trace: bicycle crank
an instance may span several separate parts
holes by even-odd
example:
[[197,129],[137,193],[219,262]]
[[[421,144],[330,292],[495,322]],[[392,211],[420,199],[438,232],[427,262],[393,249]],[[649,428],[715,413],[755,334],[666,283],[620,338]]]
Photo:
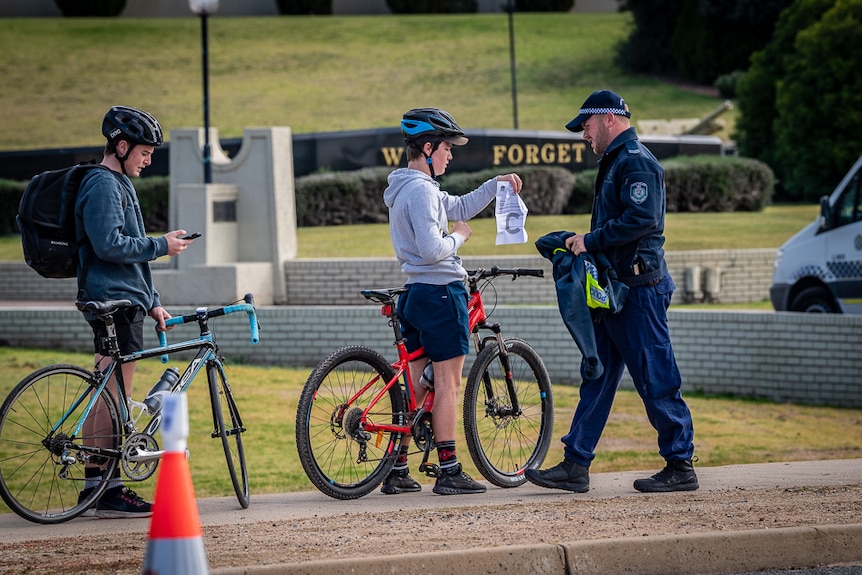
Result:
[[164,451],[159,450],[158,442],[150,435],[143,433],[137,433],[128,437],[123,445],[121,461],[123,470],[128,478],[135,481],[144,481],[153,474]]

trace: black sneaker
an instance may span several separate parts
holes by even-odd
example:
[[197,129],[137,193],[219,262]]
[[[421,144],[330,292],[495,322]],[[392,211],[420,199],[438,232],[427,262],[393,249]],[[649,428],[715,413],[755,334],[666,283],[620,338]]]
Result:
[[462,471],[462,466],[459,464],[453,467],[451,471],[444,471],[437,479],[433,491],[436,494],[444,495],[475,494],[486,492],[486,487],[472,479],[468,474]]
[[386,494],[398,494],[408,492],[417,492],[421,491],[421,485],[412,478],[407,470],[390,472],[384,481],[381,488],[381,493]]
[[646,479],[639,479],[634,481],[634,488],[639,491],[644,492],[662,492],[685,491],[693,491],[699,488],[697,477],[692,464],[692,460],[675,460],[673,461],[668,461],[664,469],[658,473]]
[[[78,501],[78,505],[86,498],[91,494],[94,488],[86,488],[79,492]],[[89,507],[85,512],[80,515],[83,517],[90,517],[95,516],[95,507]]]
[[152,516],[152,505],[145,501],[132,490],[124,486],[120,486],[114,488],[108,489],[100,499],[96,507],[96,516],[102,518],[142,518]]
[[580,465],[569,459],[564,459],[560,464],[545,470],[527,469],[524,474],[530,482],[541,487],[560,489],[580,493],[589,492],[589,468]]

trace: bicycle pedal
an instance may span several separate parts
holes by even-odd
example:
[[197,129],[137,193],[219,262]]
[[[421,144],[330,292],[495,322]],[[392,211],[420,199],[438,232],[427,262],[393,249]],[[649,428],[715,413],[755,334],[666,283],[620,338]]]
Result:
[[422,463],[418,468],[419,472],[423,472],[428,477],[436,478],[440,477],[441,473],[439,466],[435,464],[426,463]]

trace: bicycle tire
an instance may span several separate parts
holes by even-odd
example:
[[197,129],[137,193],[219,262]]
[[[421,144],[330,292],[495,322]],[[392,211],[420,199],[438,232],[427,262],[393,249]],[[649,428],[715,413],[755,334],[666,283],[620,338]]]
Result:
[[524,470],[541,466],[548,451],[553,431],[554,414],[552,389],[549,374],[539,354],[526,342],[518,338],[503,338],[508,353],[515,391],[521,413],[514,413],[504,377],[499,346],[493,341],[478,354],[467,380],[463,405],[463,413],[466,441],[470,455],[479,472],[492,484],[505,488],[516,487],[525,483]]
[[[227,466],[238,501],[243,509],[248,508],[250,501],[249,482],[242,438],[242,434],[245,430],[222,365],[211,360],[207,367],[214,426],[213,438],[220,437],[226,457]],[[225,413],[229,414],[229,429],[225,424]]]
[[[350,422],[358,423],[358,415],[394,376],[395,372],[389,363],[375,350],[362,346],[348,346],[335,351],[317,365],[308,378],[300,397],[296,420],[296,433],[298,454],[305,473],[319,490],[330,497],[343,500],[355,499],[368,494],[380,484],[392,468],[402,440],[402,433],[391,432],[363,442],[357,439]],[[404,424],[404,398],[401,384],[395,384],[383,395],[368,419],[384,422]],[[346,409],[348,400],[375,377],[376,381]],[[362,442],[365,448],[364,462],[360,457]]]
[[[78,449],[85,437],[70,435],[78,423],[88,402],[90,390],[98,384],[91,371],[74,365],[58,364],[39,369],[26,377],[9,393],[0,410],[0,497],[21,518],[40,524],[58,524],[77,517],[95,504],[107,486],[107,482],[100,482],[87,497],[79,501],[79,493],[83,490],[85,478],[85,452]],[[92,437],[108,438],[111,448],[117,452],[122,441],[122,427],[118,410],[112,395],[104,388],[100,394],[110,418],[110,429],[100,432],[94,430]],[[119,464],[119,457],[108,457],[104,477],[112,477]]]

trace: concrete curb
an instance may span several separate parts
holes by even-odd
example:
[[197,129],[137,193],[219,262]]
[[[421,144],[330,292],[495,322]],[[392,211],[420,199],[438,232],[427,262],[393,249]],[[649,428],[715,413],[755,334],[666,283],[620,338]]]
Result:
[[316,561],[292,564],[216,569],[211,575],[425,575],[432,572],[436,575],[500,575],[509,573],[539,575],[605,575],[611,573],[624,573],[634,575],[664,575],[672,571],[675,575],[720,574],[777,569],[805,568],[838,563],[862,562],[862,524],[849,524],[771,529],[633,538],[618,538],[560,544],[514,546],[445,552],[445,561],[441,561],[441,553],[429,553]]

